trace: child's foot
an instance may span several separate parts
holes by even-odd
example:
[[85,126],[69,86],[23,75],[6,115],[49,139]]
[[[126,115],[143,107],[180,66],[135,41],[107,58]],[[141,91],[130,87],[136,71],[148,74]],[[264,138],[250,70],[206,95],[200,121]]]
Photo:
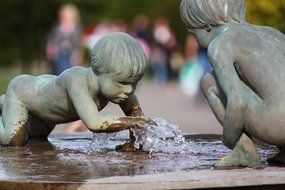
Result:
[[280,148],[279,152],[274,156],[268,159],[267,160],[268,163],[273,164],[285,164],[285,152],[284,148]]
[[214,167],[246,167],[257,168],[261,165],[261,161],[260,158],[258,158],[252,155],[251,156],[247,155],[241,155],[237,156],[236,154],[232,153],[227,156],[222,158],[221,160],[217,161],[214,165]]
[[258,168],[261,164],[261,160],[259,155],[253,142],[249,137],[244,134],[243,134],[233,150],[229,155],[216,162],[213,167],[240,167],[238,166],[244,167]]

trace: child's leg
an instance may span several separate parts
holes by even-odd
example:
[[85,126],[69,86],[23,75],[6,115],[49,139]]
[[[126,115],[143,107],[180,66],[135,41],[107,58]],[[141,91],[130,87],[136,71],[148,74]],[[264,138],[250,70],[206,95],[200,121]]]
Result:
[[1,145],[5,145],[18,146],[24,145],[24,144],[26,140],[26,129],[28,116],[28,112],[26,107],[16,96],[11,93],[10,92],[9,96],[6,96],[2,111],[2,119],[0,123],[0,141]]
[[30,113],[29,114],[28,125],[27,130],[27,134],[30,139],[30,137],[35,138],[47,138],[48,136],[52,131],[55,127],[55,125],[56,124],[45,121]]
[[251,130],[255,137],[266,143],[278,146],[279,152],[271,158],[268,159],[267,162],[272,163],[281,164],[285,164],[285,121],[284,100],[275,100],[275,102],[267,102],[263,104],[260,104],[256,106],[252,106],[249,116],[248,123],[247,127],[250,132]]
[[[252,140],[250,136],[244,133],[240,138],[238,142],[234,148],[231,154],[225,157],[221,160],[215,163],[215,167],[238,166],[244,166],[255,167],[259,166],[261,162],[260,157]],[[208,73],[203,77],[202,84],[202,90],[208,101],[212,110],[220,123],[223,127],[224,118],[225,116],[226,98],[222,90],[217,81],[216,77],[214,73]]]

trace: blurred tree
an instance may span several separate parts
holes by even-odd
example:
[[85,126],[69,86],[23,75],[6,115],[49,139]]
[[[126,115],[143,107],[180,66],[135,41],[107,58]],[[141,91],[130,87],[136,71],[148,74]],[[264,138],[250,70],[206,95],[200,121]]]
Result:
[[276,0],[272,1],[266,0],[247,0],[247,20],[251,23],[258,25],[266,25],[274,27],[282,31],[283,32],[285,32],[285,1],[283,0]]
[[17,60],[22,60],[28,62],[34,59],[40,55],[41,51],[40,41],[42,40],[45,32],[47,31],[51,24],[56,18],[57,4],[59,4],[54,1],[22,0],[1,0],[0,13],[2,15],[2,19],[0,19],[0,24],[1,28],[0,33],[0,39],[1,43],[0,50],[0,60],[1,66],[6,65],[10,65],[12,61]]
[[[0,62],[1,66],[5,65],[9,65],[16,60],[22,60],[27,63],[39,57],[43,56],[44,39],[57,19],[57,11],[60,6],[66,3],[72,3],[79,7],[81,15],[83,26],[87,26],[99,22],[102,18],[117,19],[122,19],[130,23],[137,14],[144,13],[152,20],[158,17],[164,17],[168,19],[180,43],[184,45],[185,37],[187,32],[180,18],[179,11],[179,0],[102,0],[50,0],[46,1],[32,0],[1,0],[0,13],[3,17],[0,20],[0,46]],[[284,22],[285,16],[285,0],[276,0],[272,1],[266,0],[247,0],[247,16],[249,22],[260,25],[267,25],[275,27],[284,32],[285,28]]]

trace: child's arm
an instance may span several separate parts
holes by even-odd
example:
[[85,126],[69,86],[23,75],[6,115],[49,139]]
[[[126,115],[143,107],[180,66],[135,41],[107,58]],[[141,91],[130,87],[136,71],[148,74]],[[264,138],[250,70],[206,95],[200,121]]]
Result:
[[[69,95],[78,115],[89,130],[94,131],[105,129],[108,127],[108,124],[114,122],[117,118],[118,117],[111,116],[103,117],[99,116],[98,108],[93,100],[83,82],[79,79],[77,81],[73,80],[67,87],[67,90]],[[80,84],[77,83],[82,83]]]
[[225,116],[223,126],[224,126],[223,131],[223,138],[224,142],[228,147],[233,148],[236,144],[240,137],[242,133],[243,128],[245,124],[245,107],[241,82],[235,69],[234,65],[233,52],[231,52],[229,47],[214,47],[214,48],[210,46],[208,52],[209,57],[211,62],[213,66],[219,82],[223,90],[227,97],[227,103]]
[[84,84],[78,85],[79,80],[75,82],[77,84],[70,84],[68,87],[68,92],[71,99],[79,117],[80,117],[83,122],[87,127],[87,128],[93,132],[104,132],[108,133],[111,132],[115,132],[127,129],[134,125],[135,124],[145,123],[149,123],[149,121],[143,118],[134,117],[132,118],[128,117],[124,117],[120,118],[113,116],[100,116],[96,105],[90,95],[88,91],[84,86]]
[[[141,118],[143,118],[146,123],[153,125],[157,125],[154,121],[149,118],[145,118],[142,110],[137,99],[136,95],[134,94],[132,94],[127,100],[120,104],[121,109],[122,109],[126,116]],[[141,122],[143,122],[142,120]]]

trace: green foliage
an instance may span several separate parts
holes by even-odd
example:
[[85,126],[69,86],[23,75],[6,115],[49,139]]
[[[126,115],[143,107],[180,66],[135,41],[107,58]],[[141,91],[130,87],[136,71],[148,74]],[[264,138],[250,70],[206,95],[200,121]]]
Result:
[[278,29],[283,32],[285,32],[285,1],[283,0],[276,0],[272,1],[268,0],[248,0],[247,3],[247,20],[251,23],[258,25],[265,25],[274,27]]
[[0,60],[1,66],[5,65],[9,65],[11,61],[16,60],[23,59],[27,61],[31,60],[40,55],[40,47],[42,37],[56,17],[56,11],[57,7],[52,1],[24,0],[1,0],[0,13],[2,17],[0,20],[0,24],[1,28],[0,33],[0,39],[1,43],[0,50]]

